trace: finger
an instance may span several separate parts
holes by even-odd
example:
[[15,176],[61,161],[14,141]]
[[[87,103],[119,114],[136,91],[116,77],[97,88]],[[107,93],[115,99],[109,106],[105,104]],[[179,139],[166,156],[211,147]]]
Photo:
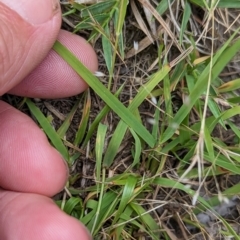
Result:
[[83,225],[77,220],[65,214],[56,206],[54,202],[46,197],[34,194],[20,193],[16,193],[4,191],[0,191],[0,239],[33,240],[64,240],[68,239],[75,240],[89,240],[91,238]]
[[5,189],[16,191],[36,193],[43,194],[47,196],[51,196],[62,190],[66,182],[68,173],[66,166],[59,153],[52,147],[50,145],[45,135],[29,117],[5,103],[0,101],[0,162],[0,186]]
[[[51,50],[43,62],[18,85],[14,88],[9,91],[9,93],[21,96],[29,97],[48,98],[54,98],[67,97],[79,94],[87,88],[87,85],[71,67],[58,55],[55,51]],[[96,55],[94,51],[90,45],[82,38],[66,31],[61,30],[58,39],[64,45],[79,58],[81,62],[93,72],[97,70],[98,64]]]
[[6,92],[21,81],[25,77],[41,62],[49,51],[56,39],[58,34],[61,22],[61,15],[60,6],[58,0],[42,0],[37,2],[28,0],[23,1],[15,0],[0,0],[0,17],[1,21],[0,28],[0,95]]

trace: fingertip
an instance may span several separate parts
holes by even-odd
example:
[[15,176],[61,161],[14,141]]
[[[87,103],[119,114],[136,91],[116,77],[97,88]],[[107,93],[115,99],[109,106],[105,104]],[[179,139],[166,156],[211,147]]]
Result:
[[50,0],[52,1],[46,0],[42,0],[38,2],[38,11],[36,11],[36,2],[32,1],[28,1],[10,0],[12,1],[6,0],[0,0],[0,3],[2,3],[9,8],[19,15],[25,21],[33,25],[39,25],[45,23],[55,15],[60,13],[60,4],[58,0]]
[[66,165],[57,151],[49,144],[48,140],[42,130],[27,116],[5,103],[0,101],[0,143],[1,141],[0,150],[0,185],[2,188],[14,191],[38,193],[48,196],[52,196],[62,190],[68,178],[68,173]]
[[43,196],[33,194],[6,192],[0,191],[0,196],[1,204],[0,209],[1,213],[0,218],[0,239],[37,240],[64,240],[68,239],[75,240],[90,240],[91,238],[85,227],[76,219],[62,212],[52,200]]
[[[28,22],[12,9],[12,5],[18,8],[22,5],[30,5],[36,9],[36,3],[32,3],[32,1],[16,1],[20,4],[15,4],[8,0],[4,0],[5,3],[9,3],[10,7],[8,7],[0,1],[0,18],[1,16],[0,33],[1,44],[0,53],[0,95],[4,94],[18,84],[25,77],[42,61],[49,51],[57,38],[61,23],[61,12],[59,6],[57,12],[53,13],[52,10],[50,12],[40,9],[43,4],[49,5],[49,0],[45,0],[41,1],[39,9],[35,15],[30,11],[34,18],[39,20],[40,16],[39,12],[49,20],[39,25],[33,25]],[[24,12],[29,14],[29,9]]]
[[[61,58],[55,51],[51,50],[48,55],[40,65],[18,85],[8,93],[28,97],[51,98],[57,98],[73,96],[78,94],[86,90],[88,86],[86,82],[72,69],[70,65]],[[98,62],[97,57],[95,52],[91,46],[86,40],[79,36],[63,30],[61,30],[57,39],[70,50],[90,71],[95,72],[98,67]]]

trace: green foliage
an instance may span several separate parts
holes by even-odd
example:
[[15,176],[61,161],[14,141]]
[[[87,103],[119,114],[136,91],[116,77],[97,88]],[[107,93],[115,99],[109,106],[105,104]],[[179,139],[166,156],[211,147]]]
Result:
[[26,103],[29,109],[35,118],[36,118],[40,125],[43,129],[45,133],[51,141],[51,142],[55,148],[59,151],[66,161],[70,160],[69,159],[69,157],[67,149],[64,145],[62,141],[60,136],[58,134],[53,128],[47,119],[40,110],[30,99],[26,99]]
[[53,47],[54,50],[70,64],[70,65],[88,84],[106,103],[111,109],[123,119],[125,123],[138,133],[149,145],[149,146],[154,147],[155,141],[150,133],[143,127],[141,123],[139,123],[131,112],[126,108],[124,106],[121,102],[117,100],[115,96],[107,89],[104,86],[74,55],[65,47],[60,43],[56,42]]
[[[218,1],[214,1],[212,2],[217,3],[217,6],[221,8],[240,8],[240,2],[237,0],[220,0]],[[203,0],[191,0],[189,1],[201,7],[206,7],[207,3],[207,1]]]
[[[126,42],[124,29],[129,8],[127,0],[107,0],[88,5],[74,3],[66,14],[80,15],[79,21],[76,25],[74,31],[90,31],[90,40],[96,41],[100,37],[106,68],[107,84],[103,84],[71,53],[59,43],[55,43],[53,49],[82,77],[105,104],[101,111],[96,115],[94,121],[90,122],[91,104],[91,96],[89,90],[75,105],[58,131],[48,130],[50,125],[27,99],[27,104],[55,147],[67,158],[67,150],[61,141],[69,128],[69,121],[74,115],[79,102],[83,101],[83,112],[74,143],[75,147],[81,146],[85,149],[89,142],[94,143],[89,151],[94,160],[94,183],[84,189],[66,186],[70,196],[66,201],[58,202],[65,212],[75,217],[85,224],[95,239],[136,239],[139,233],[152,239],[176,239],[160,219],[157,210],[165,208],[171,201],[179,203],[181,211],[182,224],[188,224],[197,228],[204,233],[208,229],[196,219],[197,214],[209,211],[221,222],[225,229],[221,232],[222,236],[239,238],[229,221],[220,216],[213,208],[221,203],[220,194],[227,199],[239,194],[239,183],[221,192],[217,189],[216,195],[206,199],[200,195],[200,190],[207,178],[213,181],[220,175],[240,175],[240,128],[232,119],[240,114],[240,98],[238,92],[240,84],[239,78],[223,83],[220,74],[240,50],[239,29],[216,51],[205,55],[199,52],[196,37],[189,29],[193,19],[193,5],[199,5],[210,19],[202,19],[206,27],[216,8],[240,8],[239,1],[213,1],[197,0],[181,1],[181,14],[171,21],[175,24],[175,42],[167,38],[167,31],[159,31],[159,40],[155,45],[158,55],[158,61],[154,70],[146,73],[140,85],[131,82],[136,92],[127,103],[120,100],[128,82],[119,84],[116,92],[113,91],[113,80],[118,64],[125,64]],[[162,0],[157,2],[156,11],[160,16],[171,16],[175,1]],[[231,145],[214,132],[219,128],[223,131],[231,130],[235,137]],[[178,56],[172,62],[168,54],[169,48],[172,44],[181,48]],[[148,102],[151,124],[144,120],[141,109]],[[75,152],[69,157],[71,165],[79,157],[80,153]],[[118,117],[112,125],[106,120],[111,114]],[[187,183],[198,183],[199,188],[194,190]],[[176,220],[179,213],[166,219]],[[184,196],[184,205],[180,200],[176,196]],[[146,7],[143,1],[139,1],[140,7]],[[123,153],[125,148],[129,149],[126,157]],[[133,80],[139,74],[134,71]],[[72,176],[72,182],[79,176]],[[85,196],[83,201],[79,196]],[[157,195],[160,191],[162,195]]]

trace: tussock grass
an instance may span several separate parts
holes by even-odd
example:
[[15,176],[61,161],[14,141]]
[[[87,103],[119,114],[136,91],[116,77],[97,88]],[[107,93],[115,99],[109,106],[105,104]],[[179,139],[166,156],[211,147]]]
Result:
[[[239,29],[240,4],[236,1],[214,1],[194,0],[184,1],[172,0],[150,1],[104,0],[106,1],[62,1],[64,24],[78,34],[84,34],[93,45],[99,54],[100,68],[97,77],[91,73],[65,48],[58,41],[52,48],[67,61],[79,75],[83,77],[91,88],[80,97],[62,123],[58,130],[54,131],[49,122],[31,100],[27,99],[26,104],[54,145],[68,162],[72,172],[62,197],[57,203],[64,211],[82,221],[96,239],[240,239],[238,218],[233,213],[227,214],[228,206],[236,206],[240,187],[238,180],[240,169],[239,89],[240,85],[238,56],[240,48]],[[65,139],[80,102],[83,106],[82,115],[74,139]],[[80,162],[83,173],[81,177],[77,166]],[[225,207],[225,213],[220,211],[219,204]],[[96,109],[95,101],[102,106]]]

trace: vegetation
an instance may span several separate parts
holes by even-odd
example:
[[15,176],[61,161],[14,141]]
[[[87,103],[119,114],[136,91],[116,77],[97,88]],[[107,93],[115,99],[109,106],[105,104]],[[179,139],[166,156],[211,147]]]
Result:
[[[85,35],[98,52],[100,65],[99,72],[92,74],[77,59],[74,55],[58,42],[53,47],[89,85],[91,89],[77,97],[65,120],[61,122],[56,131],[52,128],[51,122],[30,99],[26,99],[26,104],[52,143],[65,158],[72,172],[61,198],[57,203],[67,213],[75,217],[84,223],[96,239],[240,239],[237,229],[239,225],[237,216],[219,213],[217,206],[236,201],[240,188],[237,177],[240,173],[240,131],[238,121],[240,112],[239,97],[240,78],[237,57],[240,49],[239,24],[240,3],[236,1],[174,0],[149,1],[145,0],[117,0],[91,1],[76,1],[62,2],[64,26],[72,27],[73,32]],[[68,134],[71,129],[72,120],[78,111],[79,103],[83,106],[74,137],[68,139]],[[206,216],[211,227],[199,217]],[[96,100],[101,107],[96,107]]]

